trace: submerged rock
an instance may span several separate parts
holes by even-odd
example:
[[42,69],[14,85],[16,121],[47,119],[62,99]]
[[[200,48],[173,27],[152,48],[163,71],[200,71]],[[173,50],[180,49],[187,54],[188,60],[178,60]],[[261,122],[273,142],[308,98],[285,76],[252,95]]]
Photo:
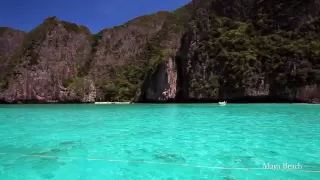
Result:
[[163,162],[178,163],[184,163],[187,161],[184,158],[175,154],[156,154],[154,157],[158,160],[165,161]]

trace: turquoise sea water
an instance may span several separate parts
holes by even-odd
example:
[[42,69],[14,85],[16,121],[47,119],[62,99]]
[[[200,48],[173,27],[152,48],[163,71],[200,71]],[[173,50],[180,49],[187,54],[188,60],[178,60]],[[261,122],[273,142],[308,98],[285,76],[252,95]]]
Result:
[[[132,180],[144,179],[149,180],[243,180],[247,179],[252,180],[316,180],[320,179],[320,105],[294,104],[230,104],[226,106],[219,106],[215,104],[152,105],[148,104],[134,105],[0,105],[0,180],[42,180],[46,179],[51,180],[103,180],[107,179]],[[266,163],[273,165],[281,165],[285,163],[294,165],[300,163],[303,169],[274,171],[263,168]]]

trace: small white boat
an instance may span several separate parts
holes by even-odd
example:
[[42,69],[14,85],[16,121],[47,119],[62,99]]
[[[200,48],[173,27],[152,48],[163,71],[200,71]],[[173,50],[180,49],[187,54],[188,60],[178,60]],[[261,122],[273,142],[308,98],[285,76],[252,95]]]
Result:
[[222,101],[224,102],[219,102],[219,105],[225,106],[227,103],[226,101]]

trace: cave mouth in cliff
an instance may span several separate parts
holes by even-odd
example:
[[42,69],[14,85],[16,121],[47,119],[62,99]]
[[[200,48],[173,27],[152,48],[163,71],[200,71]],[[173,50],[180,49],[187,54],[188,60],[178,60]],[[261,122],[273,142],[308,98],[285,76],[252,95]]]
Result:
[[3,100],[0,100],[0,104],[9,104],[9,103]]

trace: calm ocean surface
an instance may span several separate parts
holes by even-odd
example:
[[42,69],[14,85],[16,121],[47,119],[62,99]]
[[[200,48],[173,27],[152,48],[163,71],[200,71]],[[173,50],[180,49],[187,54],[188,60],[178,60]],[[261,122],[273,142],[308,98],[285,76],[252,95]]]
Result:
[[[213,180],[283,180],[320,180],[320,105],[294,104],[231,104],[224,106],[213,104],[154,105],[148,104],[138,105],[0,105],[0,180],[70,180],[103,180],[107,179],[126,180],[200,180],[204,179]],[[283,163],[294,165],[300,163],[301,167],[295,170],[269,170],[263,167],[269,163],[270,167],[277,164],[283,168]]]

